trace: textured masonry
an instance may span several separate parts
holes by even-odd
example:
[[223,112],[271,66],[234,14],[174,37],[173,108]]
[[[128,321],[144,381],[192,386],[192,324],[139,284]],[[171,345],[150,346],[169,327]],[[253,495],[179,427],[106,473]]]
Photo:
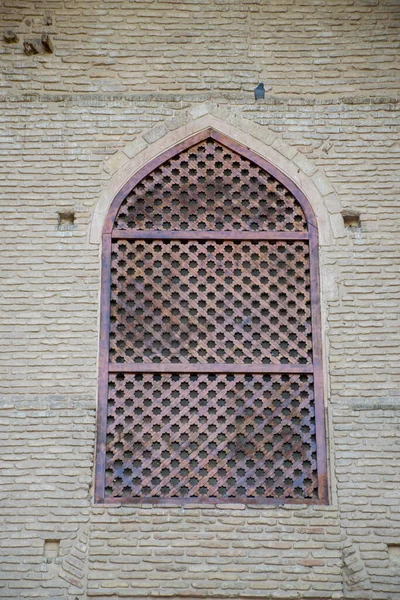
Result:
[[[169,597],[396,600],[400,597],[400,566],[393,558],[400,537],[399,348],[399,226],[398,67],[400,6],[397,0],[293,0],[271,2],[112,2],[0,0],[0,64],[1,308],[1,489],[0,598],[63,600]],[[320,240],[331,505],[251,508],[242,505],[105,507],[93,504],[93,465],[96,418],[99,276],[99,230],[113,196],[134,171],[167,147],[206,126],[213,126],[279,165],[300,186],[313,205],[321,232]],[[49,34],[54,52],[25,56],[22,44],[40,39]],[[361,227],[344,229],[341,211],[360,214]],[[252,91],[260,80],[270,87],[264,100],[255,104]],[[45,555],[45,540],[60,543],[58,556]],[[59,227],[59,214],[75,214],[73,225]],[[13,30],[19,41],[8,44],[2,34]]]

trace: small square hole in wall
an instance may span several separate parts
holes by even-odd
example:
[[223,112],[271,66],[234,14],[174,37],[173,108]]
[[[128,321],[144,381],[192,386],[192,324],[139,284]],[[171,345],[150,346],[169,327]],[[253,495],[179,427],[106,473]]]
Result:
[[75,221],[75,213],[71,211],[67,211],[65,212],[59,212],[58,215],[58,230],[61,231],[68,231],[72,230],[76,228]]
[[51,560],[55,559],[59,556],[60,540],[45,540],[44,543],[44,549],[43,553],[45,558]]
[[342,213],[344,224],[345,227],[349,229],[360,229],[361,227],[361,221],[360,214],[355,212],[350,211],[346,211]]
[[388,547],[389,561],[393,564],[399,566],[400,566],[400,544],[389,544]]

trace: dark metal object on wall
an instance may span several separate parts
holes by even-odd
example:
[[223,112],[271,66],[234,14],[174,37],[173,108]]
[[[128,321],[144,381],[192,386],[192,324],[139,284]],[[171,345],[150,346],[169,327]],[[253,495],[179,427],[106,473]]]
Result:
[[213,502],[280,503],[285,502],[326,503],[327,497],[316,226],[308,201],[292,182],[251,151],[210,129],[171,149],[138,172],[114,200],[104,227],[96,493],[96,502]]

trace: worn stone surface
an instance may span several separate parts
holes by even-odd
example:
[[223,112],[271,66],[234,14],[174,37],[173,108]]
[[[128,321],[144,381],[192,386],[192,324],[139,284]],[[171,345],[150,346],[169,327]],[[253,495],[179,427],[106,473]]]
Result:
[[[0,598],[60,600],[150,597],[236,597],[398,600],[400,596],[400,566],[389,557],[387,545],[396,546],[400,537],[400,451],[399,194],[398,59],[400,6],[397,0],[226,2],[88,2],[57,3],[49,0],[0,0],[0,22],[3,32],[15,31],[19,43],[0,42],[0,181],[1,207],[0,424],[2,477],[0,491]],[[106,508],[93,505],[93,464],[96,406],[99,278],[99,245],[89,243],[89,228],[98,201],[112,176],[143,151],[155,154],[162,136],[186,126],[190,119],[201,120],[207,111],[270,145],[316,186],[333,222],[333,244],[321,246],[322,299],[332,501],[330,507],[267,507],[219,506]],[[47,33],[54,42],[54,54],[23,55],[23,43]],[[342,228],[341,209],[362,214],[361,227],[353,231]],[[60,540],[60,555],[52,560],[44,556],[44,540]],[[59,212],[75,212],[74,229],[58,230]],[[254,102],[253,89],[260,80],[271,86],[264,101]]]

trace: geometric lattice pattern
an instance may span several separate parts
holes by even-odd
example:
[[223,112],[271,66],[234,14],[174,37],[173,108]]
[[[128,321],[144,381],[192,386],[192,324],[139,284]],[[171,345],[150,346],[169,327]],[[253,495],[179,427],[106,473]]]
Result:
[[210,139],[180,153],[177,157],[167,161],[144,178],[125,199],[122,203],[115,222],[115,229],[157,230],[182,230],[269,231],[307,231],[307,225],[301,206],[289,191],[271,175],[246,158],[241,156],[214,140]]
[[168,241],[120,240],[113,243],[112,259],[110,345],[110,362],[254,363],[303,364],[312,362],[312,354],[308,241],[255,242],[251,241]]
[[107,427],[106,497],[153,498],[205,498],[231,499],[299,498],[312,499],[317,497],[317,482],[315,424],[312,375],[170,374],[110,374]]
[[[316,426],[322,428],[318,317],[313,316],[317,336],[313,346],[311,308],[316,306],[318,285],[310,272],[310,247],[316,248],[316,230],[311,211],[309,228],[302,206],[305,201],[300,192],[295,195],[266,170],[240,153],[239,145],[211,133],[210,138],[199,142],[200,133],[189,149],[182,150],[159,166],[159,157],[110,215],[117,215],[107,224],[102,296],[103,328],[109,328],[101,338],[100,431],[98,443],[96,498],[108,502],[239,502],[254,503],[289,501],[321,502],[325,473],[318,471]],[[318,459],[319,469],[324,460],[324,448]]]

